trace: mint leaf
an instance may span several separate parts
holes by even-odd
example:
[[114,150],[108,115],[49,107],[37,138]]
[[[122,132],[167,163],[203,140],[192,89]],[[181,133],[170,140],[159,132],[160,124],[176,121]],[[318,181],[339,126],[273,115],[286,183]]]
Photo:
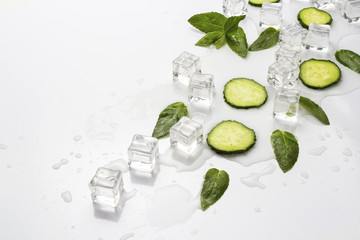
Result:
[[346,67],[360,74],[360,55],[352,51],[342,49],[344,50],[338,50],[335,54],[336,60]]
[[169,134],[170,129],[173,125],[179,121],[181,117],[186,116],[188,115],[188,111],[186,106],[181,102],[176,102],[166,107],[160,114],[155,127],[152,134],[152,137],[159,138],[157,139],[164,137]]
[[232,28],[232,30],[226,33],[226,41],[228,45],[235,53],[244,58],[245,57],[246,57],[248,51],[248,47],[245,33],[241,27],[236,27],[238,28]]
[[225,46],[226,40],[224,33],[214,44],[216,48],[217,49],[221,48],[224,44]]
[[238,26],[239,22],[245,18],[246,16],[244,15],[240,15],[242,16],[235,16],[229,17],[226,21],[224,25],[224,32],[226,33],[233,30],[238,28]]
[[222,31],[225,23],[227,19],[225,16],[219,13],[215,12],[209,12],[207,13],[197,14],[188,19],[188,22],[193,26],[199,30],[205,33],[207,33],[217,31]]
[[319,121],[325,125],[330,125],[329,119],[328,118],[326,114],[320,106],[308,98],[301,96],[300,97],[299,103],[301,107],[302,107],[313,116],[319,120]]
[[218,39],[222,37],[223,33],[222,31],[214,31],[216,32],[212,32],[208,33],[195,44],[197,46],[201,46],[205,47],[209,46],[217,41]]
[[280,32],[274,28],[272,27],[265,29],[254,42],[250,45],[249,50],[250,51],[258,51],[270,48],[274,46],[278,43]]
[[201,193],[201,207],[204,211],[220,199],[228,187],[229,183],[229,176],[226,172],[222,170],[220,172],[217,168],[212,168],[207,171],[203,185]]
[[298,143],[294,135],[290,133],[285,131],[276,130],[272,133],[271,138],[271,142],[274,153],[277,161],[280,167],[284,173],[285,173],[291,169],[295,164],[297,160],[299,152],[299,148]]

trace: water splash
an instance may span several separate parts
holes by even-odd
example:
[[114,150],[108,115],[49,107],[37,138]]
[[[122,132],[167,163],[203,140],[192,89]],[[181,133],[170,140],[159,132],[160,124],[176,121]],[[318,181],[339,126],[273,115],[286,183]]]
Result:
[[260,179],[262,176],[272,174],[275,170],[276,168],[274,164],[270,163],[265,169],[260,172],[256,172],[252,173],[248,176],[243,178],[241,178],[241,182],[245,185],[249,187],[257,187],[263,189],[267,188],[266,187],[261,181],[260,183]]

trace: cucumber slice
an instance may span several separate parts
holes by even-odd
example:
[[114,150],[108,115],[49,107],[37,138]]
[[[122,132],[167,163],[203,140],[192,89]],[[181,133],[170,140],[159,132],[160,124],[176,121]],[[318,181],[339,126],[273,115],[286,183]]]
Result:
[[223,92],[225,101],[228,104],[232,107],[237,108],[242,108],[246,109],[251,108],[258,107],[262,105],[266,102],[267,98],[267,92],[264,86],[261,85],[255,81],[251,79],[243,78],[235,78],[226,83],[225,87]]
[[308,7],[310,8],[305,8],[303,9],[299,12],[297,17],[299,22],[301,26],[307,29],[308,29],[311,23],[322,24],[326,24],[330,25],[331,24],[333,20],[331,15],[328,13],[322,10],[317,9],[313,7]]
[[210,148],[216,152],[222,154],[228,154],[243,153],[247,151],[253,147],[255,143],[256,139],[255,132],[241,123],[236,121],[228,120],[227,121],[223,121],[216,125],[209,133],[207,137],[207,142]]
[[263,2],[267,2],[274,3],[280,2],[280,0],[249,0],[249,4],[256,7],[261,7],[263,3]]
[[319,89],[323,89],[328,87],[336,83],[340,80],[341,76],[341,72],[339,67],[333,62],[329,60],[310,59],[303,62],[300,66],[300,72],[299,77],[303,84],[310,88]]

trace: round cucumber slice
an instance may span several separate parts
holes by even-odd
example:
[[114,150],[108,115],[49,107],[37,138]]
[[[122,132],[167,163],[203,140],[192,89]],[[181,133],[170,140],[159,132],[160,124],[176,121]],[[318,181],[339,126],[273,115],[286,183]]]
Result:
[[339,67],[333,62],[329,60],[310,59],[303,62],[300,66],[300,72],[299,77],[303,84],[310,88],[317,89],[323,89],[328,87],[336,83],[340,80],[341,76],[341,72]]
[[255,132],[241,123],[236,121],[229,120],[223,121],[216,125],[209,133],[207,137],[207,142],[210,148],[216,152],[222,154],[230,154],[243,153],[247,151],[253,147],[255,143],[256,139]]
[[243,108],[245,109],[250,108],[259,107],[265,103],[267,99],[267,92],[264,86],[261,85],[255,81],[251,79],[243,78],[235,78],[226,83],[223,91],[225,102],[231,106],[235,108]]
[[261,7],[263,3],[263,2],[267,2],[274,3],[280,2],[280,0],[249,0],[249,4],[256,7]]
[[297,17],[299,22],[301,26],[307,29],[308,29],[311,23],[322,24],[326,24],[330,25],[331,24],[333,20],[331,15],[328,13],[322,10],[317,9],[313,7],[308,7],[310,8],[305,8],[303,9],[299,12]]

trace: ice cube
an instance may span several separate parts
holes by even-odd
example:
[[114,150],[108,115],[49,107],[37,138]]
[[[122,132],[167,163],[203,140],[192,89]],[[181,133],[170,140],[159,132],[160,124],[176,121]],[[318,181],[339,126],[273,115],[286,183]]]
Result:
[[299,52],[292,48],[288,48],[286,45],[282,45],[277,51],[275,54],[276,58],[276,61],[287,60],[296,64],[298,66],[301,60],[301,51]]
[[321,24],[311,23],[309,27],[309,28],[305,42],[305,48],[308,49],[320,52],[326,52],[329,50],[330,38],[330,25],[325,25]]
[[279,41],[281,45],[286,45],[288,49],[289,48],[295,49],[297,51],[301,51],[301,48],[304,41],[306,37],[307,31],[307,30],[302,27],[297,23],[292,23],[281,27]]
[[173,78],[174,82],[178,82],[187,86],[189,85],[191,75],[198,72],[199,73],[201,72],[200,59],[199,57],[187,52],[183,52],[182,54],[173,61]]
[[360,23],[360,0],[344,0],[343,5],[341,9],[341,13],[344,18],[350,23]]
[[316,8],[321,9],[325,9],[334,8],[335,6],[335,1],[333,0],[312,0],[313,3]]
[[292,123],[296,123],[298,118],[298,114],[299,102],[300,94],[298,89],[279,89],[276,93],[276,97],[275,97],[273,114],[276,120],[277,119],[283,121]]
[[199,144],[201,144],[203,140],[203,129],[201,124],[185,116],[184,115],[177,123],[171,127],[170,132],[170,138],[171,146],[175,149],[177,149],[187,154],[191,154],[195,151]]
[[259,25],[262,29],[266,29],[267,28],[272,27],[276,29],[279,29],[281,25],[282,15],[281,9],[282,7],[281,3],[276,3],[264,2],[261,9],[260,10],[260,20]]
[[277,61],[268,67],[268,75],[267,80],[269,84],[276,88],[291,88],[295,87],[298,83],[299,68],[298,65],[285,59],[281,59],[280,61]]
[[223,3],[223,11],[225,16],[228,17],[235,16],[246,15],[247,11],[248,0],[224,0]]
[[102,205],[106,205],[111,207],[115,207],[118,205],[123,188],[123,184],[122,175],[121,171],[100,167],[97,171],[95,175],[90,182],[89,185],[93,202]]
[[214,94],[215,90],[214,85],[213,75],[208,74],[194,73],[191,77],[188,90],[188,98],[191,103],[207,105],[208,106],[212,104]]
[[130,169],[143,172],[152,172],[155,166],[157,157],[159,153],[158,144],[158,139],[151,137],[138,134],[135,134],[133,138],[132,142],[128,150],[128,158]]

